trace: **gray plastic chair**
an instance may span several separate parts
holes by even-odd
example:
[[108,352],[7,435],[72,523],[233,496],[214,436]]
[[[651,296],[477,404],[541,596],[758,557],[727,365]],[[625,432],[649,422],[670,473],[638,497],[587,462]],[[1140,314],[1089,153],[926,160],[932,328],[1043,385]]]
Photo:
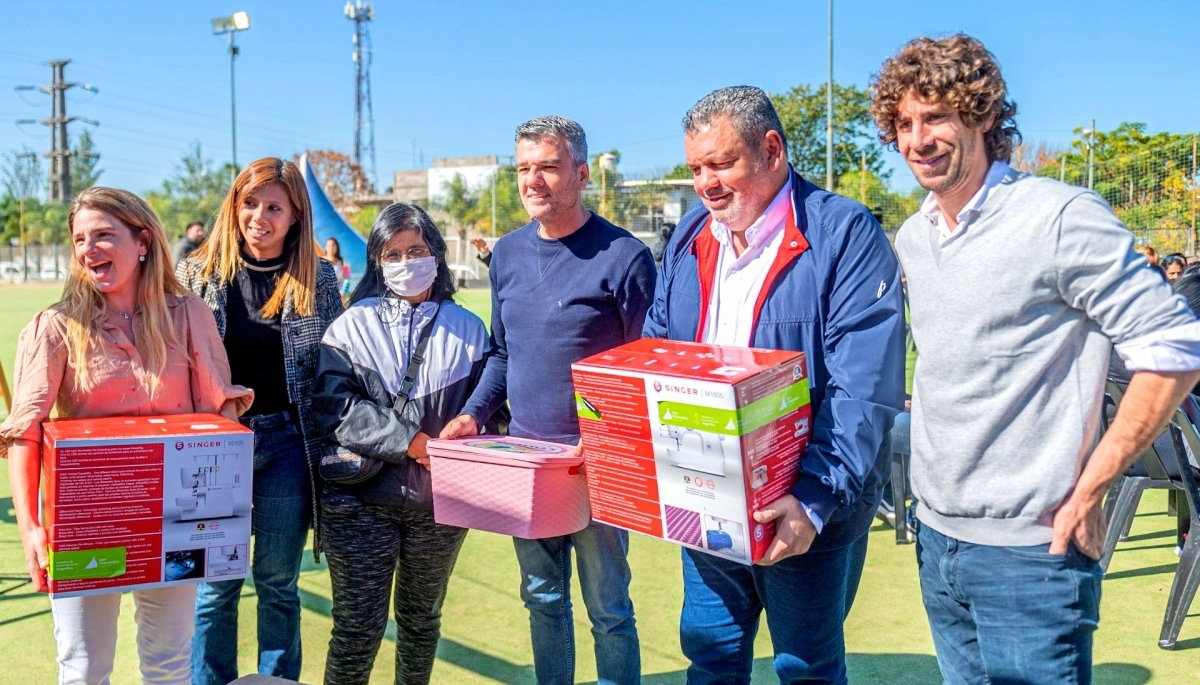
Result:
[[891,463],[890,485],[895,513],[895,544],[908,544],[914,542],[908,531],[908,499],[910,495],[910,486],[908,476],[908,461],[911,454],[911,413],[902,411],[896,418],[891,433],[892,456]]
[[1200,482],[1200,466],[1196,462],[1196,455],[1200,455],[1200,435],[1190,417],[1200,417],[1200,408],[1190,396],[1187,401],[1191,404],[1190,411],[1178,410],[1169,428],[1175,448],[1174,454],[1181,475],[1176,502],[1179,509],[1186,505],[1190,522],[1190,531],[1182,547],[1179,564],[1171,587],[1158,646],[1164,649],[1173,649],[1200,583]]
[[[1168,598],[1158,645],[1164,649],[1173,649],[1200,582],[1200,468],[1200,437],[1191,417],[1200,417],[1200,405],[1193,396],[1188,396],[1172,418],[1166,430],[1141,456],[1136,464],[1113,484],[1104,506],[1108,527],[1101,563],[1102,569],[1106,572],[1118,541],[1127,536],[1143,492],[1148,488],[1167,489],[1177,493],[1177,505],[1181,510],[1186,507],[1192,530],[1182,548],[1179,562]],[[1105,388],[1113,410],[1120,405],[1124,387],[1110,379]],[[1106,430],[1111,418],[1107,406],[1103,416],[1103,425]]]
[[[1106,538],[1100,563],[1106,573],[1117,543],[1127,538],[1143,493],[1147,489],[1175,490],[1181,478],[1174,459],[1167,459],[1166,455],[1175,453],[1169,431],[1165,430],[1126,472],[1115,480],[1105,500],[1104,511],[1107,528]],[[1107,429],[1123,397],[1124,384],[1109,378],[1106,385],[1106,401],[1102,417],[1103,430]]]

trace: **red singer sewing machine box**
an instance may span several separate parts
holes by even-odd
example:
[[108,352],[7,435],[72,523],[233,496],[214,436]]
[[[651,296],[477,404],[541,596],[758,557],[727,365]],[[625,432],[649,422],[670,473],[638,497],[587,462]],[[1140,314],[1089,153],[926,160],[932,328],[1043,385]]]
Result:
[[248,569],[253,468],[253,432],[236,422],[212,413],[54,420],[43,423],[43,450],[42,525],[49,531],[49,583],[51,597],[67,597],[205,581],[245,578]]
[[804,354],[797,352],[710,345],[648,338],[623,345],[574,363],[572,370],[592,516],[595,520],[749,564],[763,557],[774,535],[774,523],[760,524],[753,520],[753,512],[788,493],[798,477],[798,464],[809,440],[811,413],[807,370]]

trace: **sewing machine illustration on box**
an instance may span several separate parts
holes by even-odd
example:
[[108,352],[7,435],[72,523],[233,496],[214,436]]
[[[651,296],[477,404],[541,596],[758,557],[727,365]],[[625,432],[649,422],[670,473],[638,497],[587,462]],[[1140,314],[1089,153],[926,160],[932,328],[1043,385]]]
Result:
[[226,518],[234,515],[234,500],[233,491],[241,488],[240,475],[235,473],[222,475],[219,465],[180,467],[182,488],[190,491],[190,496],[176,497],[175,504],[181,509],[180,520],[185,521],[203,519]]
[[247,563],[247,547],[242,544],[209,548],[208,576],[215,576],[230,575],[245,572]]
[[664,425],[659,427],[661,435],[675,441],[675,448],[666,448],[667,459],[671,465],[723,477],[725,476],[725,456],[723,445],[725,436],[683,427]]

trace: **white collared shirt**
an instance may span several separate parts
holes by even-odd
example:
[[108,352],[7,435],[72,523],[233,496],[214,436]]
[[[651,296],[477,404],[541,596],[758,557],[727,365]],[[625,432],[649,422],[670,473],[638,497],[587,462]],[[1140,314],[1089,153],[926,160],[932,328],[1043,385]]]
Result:
[[922,203],[919,211],[934,224],[940,235],[940,247],[944,248],[964,234],[972,220],[978,216],[992,189],[999,185],[1010,170],[1010,166],[1004,161],[993,161],[986,175],[983,185],[957,215],[957,226],[951,230],[938,204],[935,194],[931,192]]
[[[789,213],[793,211],[792,200],[792,184],[790,179],[781,189],[766,210],[745,232],[747,247],[740,256],[736,254],[730,229],[713,218],[710,229],[720,245],[703,342],[722,345],[750,346],[753,336],[755,304],[784,238]],[[820,535],[825,522],[806,503],[800,504]]]
[[710,230],[721,246],[719,252],[703,341],[711,344],[749,346],[753,336],[754,306],[782,242],[788,215],[792,210],[792,185],[790,179],[778,193],[766,210],[745,232],[747,247],[739,257],[734,251],[732,233],[728,227],[713,219]]

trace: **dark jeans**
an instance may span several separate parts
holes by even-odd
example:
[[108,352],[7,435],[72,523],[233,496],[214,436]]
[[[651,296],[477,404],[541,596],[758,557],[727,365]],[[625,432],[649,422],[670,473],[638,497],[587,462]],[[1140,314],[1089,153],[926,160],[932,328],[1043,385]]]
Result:
[[681,648],[691,662],[687,675],[689,685],[750,683],[753,658],[753,646],[761,614],[765,608],[775,654],[774,668],[781,683],[825,683],[841,685],[847,682],[843,622],[851,607],[863,567],[868,537],[866,533],[846,547],[790,557],[770,566],[747,566],[709,553],[683,549],[684,603],[680,624]]
[[918,524],[917,555],[923,599],[933,634],[939,666],[946,685],[989,683],[997,685],[1066,685],[1091,683],[1092,636],[1098,624],[1102,574],[1098,562],[1083,555],[1072,544],[1065,555],[1049,555],[1049,545],[1007,547],[972,544],[948,537],[923,524]]
[[569,685],[574,682],[575,651],[574,626],[570,588],[572,569],[571,552],[574,548],[581,591],[593,633],[598,685],[630,685],[641,681],[640,647],[633,607],[628,590],[632,575],[627,561],[628,532],[594,521],[584,529],[571,535],[532,540],[513,538],[522,577],[521,595],[529,614],[535,673],[539,685]]
[[435,523],[433,513],[397,506],[365,504],[355,495],[326,487],[322,496],[321,534],[331,577],[333,626],[323,681],[332,685],[368,684],[374,662],[387,627],[389,604],[393,604],[396,624],[394,682],[400,685],[422,685],[430,682],[440,631],[442,606],[457,557],[467,530]]
[[[243,418],[243,422],[253,429],[255,442],[252,527],[255,540],[251,560],[251,571],[257,596],[258,673],[297,680],[301,666],[300,615],[301,611],[297,582],[311,516],[309,476],[302,438],[294,419],[275,414],[264,417]],[[192,644],[192,672],[195,685],[223,685],[237,679],[237,645],[238,603],[244,581],[240,579],[198,584],[196,596],[196,629]]]

